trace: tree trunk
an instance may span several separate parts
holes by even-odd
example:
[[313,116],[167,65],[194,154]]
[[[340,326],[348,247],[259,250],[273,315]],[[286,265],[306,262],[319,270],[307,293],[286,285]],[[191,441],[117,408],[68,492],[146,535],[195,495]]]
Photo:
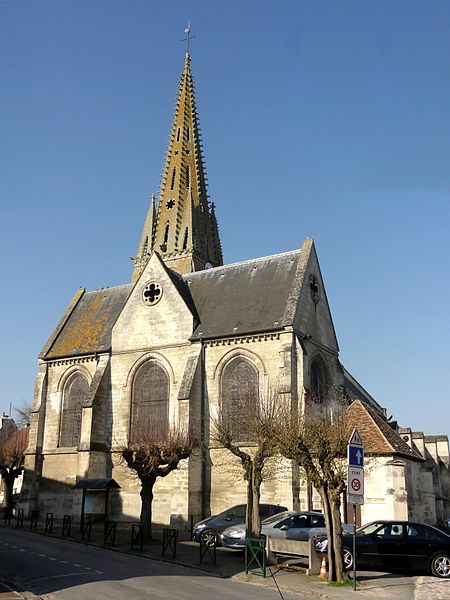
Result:
[[343,581],[346,577],[343,563],[342,542],[342,533],[340,509],[341,502],[339,496],[337,500],[333,499],[330,500],[333,525],[333,548],[334,560],[336,575],[336,581]]
[[258,538],[260,534],[261,530],[260,509],[259,505],[260,503],[260,485],[261,487],[260,477],[254,468],[253,472],[252,495],[251,501],[252,505],[251,537]]
[[141,482],[142,485],[140,493],[141,499],[141,513],[140,520],[142,528],[144,541],[152,541],[152,512],[153,490],[156,478],[152,478]]
[[247,473],[247,494],[246,517],[245,521],[246,535],[248,537],[252,537],[253,510],[253,469],[250,469],[250,472]]
[[328,581],[336,581],[335,555],[334,552],[334,532],[332,512],[329,495],[329,490],[324,484],[316,488],[321,498],[325,521],[326,531],[327,529],[328,553]]

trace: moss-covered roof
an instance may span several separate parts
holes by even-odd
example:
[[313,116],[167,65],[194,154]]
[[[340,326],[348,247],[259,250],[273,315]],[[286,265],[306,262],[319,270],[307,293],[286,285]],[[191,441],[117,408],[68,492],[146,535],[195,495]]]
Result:
[[61,323],[60,329],[53,334],[54,340],[43,356],[47,359],[51,359],[108,351],[111,346],[111,334],[112,328],[126,301],[132,288],[131,284],[112,288],[108,288],[84,293],[64,323]]

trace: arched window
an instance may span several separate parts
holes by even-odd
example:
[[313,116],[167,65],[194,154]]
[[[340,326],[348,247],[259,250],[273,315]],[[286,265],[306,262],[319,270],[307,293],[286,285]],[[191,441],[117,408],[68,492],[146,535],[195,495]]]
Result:
[[87,398],[89,391],[89,384],[85,376],[78,372],[70,376],[65,385],[63,395],[63,405],[61,419],[59,445],[61,447],[75,447],[79,445],[81,432],[82,411],[83,403]]
[[229,427],[237,441],[242,442],[248,441],[248,426],[249,415],[256,411],[259,403],[259,376],[258,371],[249,360],[243,357],[238,357],[229,362],[224,369],[221,380],[221,398],[222,402],[220,415],[223,422]]
[[316,359],[311,363],[310,374],[310,393],[312,402],[321,403],[325,401],[328,389],[328,383],[326,370],[321,360]]
[[176,171],[176,167],[173,167],[171,182],[171,190],[174,190],[175,183]]
[[188,164],[186,167],[186,188],[189,188],[190,182],[190,168]]
[[134,380],[132,394],[131,420],[130,429],[130,438],[135,441],[141,435],[146,432],[163,436],[167,433],[169,424],[168,410],[169,404],[169,379],[164,369],[156,361],[152,360],[143,364],[138,370]]

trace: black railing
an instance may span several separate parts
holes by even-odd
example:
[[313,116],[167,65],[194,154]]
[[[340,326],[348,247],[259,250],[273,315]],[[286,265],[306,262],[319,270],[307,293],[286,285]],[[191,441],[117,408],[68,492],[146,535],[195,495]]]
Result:
[[45,531],[46,535],[47,533],[52,534],[53,530],[54,518],[54,513],[52,512],[50,513],[46,513]]
[[178,529],[168,528],[164,528],[163,531],[163,535],[162,554],[163,558],[168,550],[172,553],[172,558],[175,559],[176,557],[176,549],[178,533]]
[[39,511],[35,510],[34,509],[31,513],[30,522],[30,530],[37,530],[37,528],[39,517]]
[[131,543],[130,545],[131,549],[136,549],[136,545],[142,553],[143,549],[143,529],[141,524],[132,524],[131,535]]
[[205,538],[200,535],[200,555],[199,562],[202,563],[204,559],[210,559],[216,565],[216,556],[217,540],[217,536]]
[[62,533],[62,537],[70,537],[71,535],[71,530],[73,518],[72,515],[66,514],[63,516]]
[[24,516],[24,509],[21,508],[17,510],[16,523],[16,528],[19,529],[23,528]]
[[105,521],[104,530],[104,540],[103,544],[106,545],[108,541],[109,540],[112,546],[115,546],[116,531],[117,525],[117,521],[107,520],[109,521]]

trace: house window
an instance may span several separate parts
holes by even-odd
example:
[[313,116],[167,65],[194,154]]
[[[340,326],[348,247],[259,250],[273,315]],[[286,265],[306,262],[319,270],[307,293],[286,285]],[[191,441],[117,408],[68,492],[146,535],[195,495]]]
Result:
[[238,357],[229,362],[224,369],[221,380],[221,418],[226,426],[231,432],[235,440],[242,443],[249,440],[249,435],[247,425],[249,417],[257,408],[259,403],[259,375],[258,371],[249,360],[243,357]]
[[165,371],[158,362],[152,360],[145,363],[138,369],[133,383],[131,412],[130,435],[131,440],[135,440],[142,436],[148,434],[154,437],[164,437],[167,433],[169,425],[168,417],[169,397],[169,380]]
[[87,399],[89,391],[89,384],[85,376],[78,372],[69,377],[64,388],[63,397],[63,405],[61,419],[59,445],[61,447],[75,447],[79,445],[81,433],[82,412],[83,402]]

